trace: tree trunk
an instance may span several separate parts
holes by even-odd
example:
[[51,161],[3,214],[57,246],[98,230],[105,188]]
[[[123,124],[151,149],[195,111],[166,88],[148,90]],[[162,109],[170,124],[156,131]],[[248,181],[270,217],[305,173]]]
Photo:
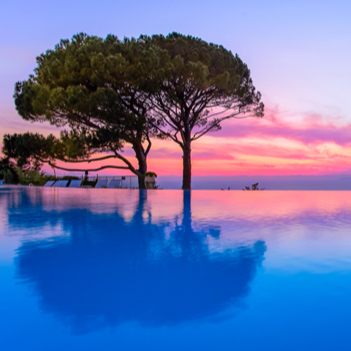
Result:
[[147,162],[145,152],[140,140],[140,142],[133,143],[133,150],[135,151],[136,159],[137,157],[139,167],[138,170],[139,175],[138,176],[138,183],[139,189],[146,189],[145,182],[145,174],[147,171]]
[[183,146],[183,182],[182,189],[185,190],[190,190],[191,188],[191,142],[189,137],[189,140],[186,140]]
[[138,185],[139,189],[146,189],[145,180],[145,176],[143,175],[139,175],[138,178]]

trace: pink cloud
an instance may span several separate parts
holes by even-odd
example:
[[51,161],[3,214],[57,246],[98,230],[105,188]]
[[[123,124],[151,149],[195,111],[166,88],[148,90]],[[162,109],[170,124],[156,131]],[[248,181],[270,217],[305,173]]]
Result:
[[237,158],[229,154],[223,153],[223,151],[221,150],[215,149],[217,150],[207,151],[200,151],[196,150],[192,152],[192,155],[193,159],[200,160],[210,160],[214,159],[225,160],[234,160]]
[[[306,145],[327,142],[331,142],[343,146],[351,143],[351,124],[346,124],[342,125],[331,122],[323,122],[321,115],[312,114],[305,116],[301,123],[299,120],[294,123],[287,121],[282,114],[279,117],[279,112],[269,109],[263,119],[251,118],[243,120],[232,120],[222,125],[222,130],[216,134],[221,137],[241,138],[252,137],[258,137],[263,139],[282,138],[301,142]],[[209,134],[215,136],[215,132]]]

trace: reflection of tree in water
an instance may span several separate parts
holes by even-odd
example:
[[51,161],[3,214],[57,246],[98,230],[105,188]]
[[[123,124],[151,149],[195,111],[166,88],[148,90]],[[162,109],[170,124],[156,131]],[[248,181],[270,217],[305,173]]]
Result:
[[165,232],[166,224],[153,224],[148,220],[143,219],[142,214],[146,207],[146,192],[141,191],[137,208],[132,221],[127,222],[118,214],[108,215],[91,213],[85,210],[71,210],[60,214],[64,227],[70,231],[70,238],[51,241],[28,242],[23,244],[18,251],[17,264],[19,277],[33,284],[40,296],[43,308],[71,324],[76,332],[83,332],[105,325],[112,325],[129,321],[138,321],[145,325],[166,325],[218,315],[229,307],[238,305],[249,292],[249,286],[263,258],[265,246],[262,241],[250,246],[244,246],[218,253],[211,253],[207,244],[207,232],[195,232],[192,227],[191,218],[190,192],[184,192],[184,203],[182,220],[166,238]]

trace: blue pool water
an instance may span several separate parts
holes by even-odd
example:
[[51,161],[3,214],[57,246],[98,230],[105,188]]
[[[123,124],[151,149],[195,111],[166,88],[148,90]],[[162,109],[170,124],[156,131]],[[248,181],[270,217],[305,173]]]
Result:
[[351,310],[351,192],[304,192],[274,191],[254,192],[232,191],[158,191],[30,188],[0,186],[0,350],[168,350],[285,350],[351,350],[350,326]]

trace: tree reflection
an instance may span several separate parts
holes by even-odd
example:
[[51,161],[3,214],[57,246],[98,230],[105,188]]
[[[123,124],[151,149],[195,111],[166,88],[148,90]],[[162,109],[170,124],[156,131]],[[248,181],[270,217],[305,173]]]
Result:
[[[107,214],[97,214],[85,209],[74,209],[49,216],[59,216],[64,228],[70,232],[70,237],[26,242],[19,248],[16,262],[19,276],[24,282],[32,284],[40,298],[43,309],[52,313],[71,326],[76,333],[84,333],[99,327],[132,321],[136,321],[149,326],[171,325],[187,321],[221,316],[228,311],[229,307],[239,307],[250,289],[249,285],[262,261],[265,250],[264,242],[258,241],[254,244],[218,252],[211,252],[208,243],[208,236],[220,237],[218,227],[193,230],[190,191],[184,191],[183,204],[183,212],[180,220],[175,219],[170,231],[168,223],[152,223],[151,214],[145,219],[147,191],[140,191],[138,204],[132,220],[127,222],[119,213]],[[44,211],[39,200],[35,211]],[[39,218],[45,218],[43,214]]]

